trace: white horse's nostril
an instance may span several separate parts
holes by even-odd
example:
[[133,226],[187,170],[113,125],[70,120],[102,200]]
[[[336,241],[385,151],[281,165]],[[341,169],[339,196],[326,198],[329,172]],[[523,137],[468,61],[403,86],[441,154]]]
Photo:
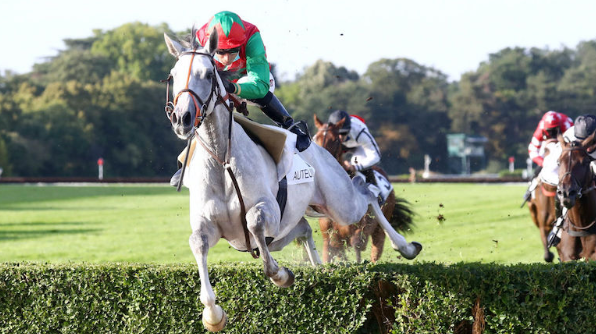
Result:
[[183,116],[182,121],[182,125],[185,127],[187,127],[191,125],[192,120],[192,116],[190,112],[188,111],[186,111]]

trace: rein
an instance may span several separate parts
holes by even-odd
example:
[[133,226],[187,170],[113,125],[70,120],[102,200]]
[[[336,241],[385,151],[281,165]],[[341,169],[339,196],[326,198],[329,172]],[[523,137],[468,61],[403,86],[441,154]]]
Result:
[[[181,94],[186,93],[190,94],[194,104],[196,112],[193,135],[189,139],[187,144],[185,161],[182,167],[182,172],[177,190],[180,191],[182,182],[188,159],[188,155],[193,137],[196,135],[197,139],[203,148],[227,171],[231,178],[240,204],[241,214],[241,220],[246,242],[247,249],[255,259],[259,257],[251,246],[249,233],[246,218],[246,208],[239,185],[230,165],[231,139],[233,112],[233,106],[225,102],[231,98],[227,91],[225,96],[222,96],[217,81],[217,72],[212,76],[211,91],[208,98],[205,102],[192,90],[188,88],[192,72],[192,66],[195,55],[208,56],[215,68],[212,55],[207,53],[192,51],[183,52],[180,56],[188,54],[192,54],[185,88],[178,93],[172,102],[169,98],[169,86],[172,79],[171,73],[165,81],[167,82],[165,111],[168,118],[172,122],[173,111]],[[206,116],[203,112],[211,103],[214,95],[216,96],[215,106],[220,103],[224,105],[229,113],[228,136],[228,141],[224,157],[223,161],[210,149],[206,145],[197,133],[198,128]],[[201,109],[197,101],[201,103]]]

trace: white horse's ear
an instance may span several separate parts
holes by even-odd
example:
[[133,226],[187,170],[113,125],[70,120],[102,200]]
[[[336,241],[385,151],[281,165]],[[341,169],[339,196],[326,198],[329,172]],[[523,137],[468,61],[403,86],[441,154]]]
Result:
[[218,45],[218,34],[216,29],[214,27],[211,31],[209,39],[207,46],[206,51],[212,55],[214,55]]
[[178,42],[172,39],[164,32],[164,37],[169,53],[173,55],[174,57],[179,58],[183,48],[182,45]]

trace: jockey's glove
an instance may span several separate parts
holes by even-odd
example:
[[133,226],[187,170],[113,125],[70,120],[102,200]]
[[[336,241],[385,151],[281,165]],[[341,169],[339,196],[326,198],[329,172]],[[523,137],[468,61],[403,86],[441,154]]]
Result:
[[225,87],[227,92],[230,93],[235,93],[236,91],[236,86],[235,84],[231,82],[226,79],[222,78],[222,81]]

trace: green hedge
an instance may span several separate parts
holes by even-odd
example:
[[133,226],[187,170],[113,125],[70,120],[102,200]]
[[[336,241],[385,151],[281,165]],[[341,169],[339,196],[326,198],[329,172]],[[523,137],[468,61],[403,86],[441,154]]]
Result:
[[[248,264],[211,265],[210,278],[216,290],[218,302],[229,315],[229,322],[224,333],[497,333],[595,333],[596,324],[596,265],[582,262],[552,265],[542,264],[507,266],[475,263],[444,265],[431,263],[415,264],[362,264],[328,265],[314,269],[308,266],[290,266],[296,275],[296,284],[288,289],[278,288],[265,278],[259,260]],[[109,264],[104,265],[74,264],[57,265],[26,263],[0,263],[0,333],[205,333],[201,321],[200,284],[196,267],[190,264],[173,265]]]

